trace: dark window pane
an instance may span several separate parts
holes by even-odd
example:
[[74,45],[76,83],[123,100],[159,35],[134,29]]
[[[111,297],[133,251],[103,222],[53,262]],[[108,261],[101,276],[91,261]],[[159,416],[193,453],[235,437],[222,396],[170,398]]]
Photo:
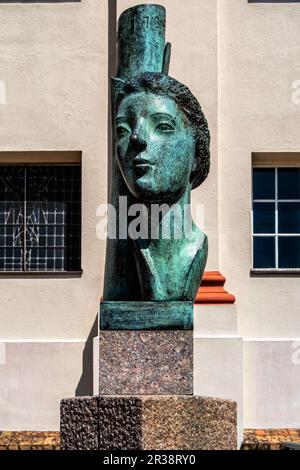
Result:
[[23,267],[24,225],[24,201],[25,187],[24,168],[21,166],[4,166],[0,165],[0,253],[0,270],[5,271],[22,271]]
[[24,223],[23,214],[23,203],[10,201],[0,201],[0,224],[14,224],[22,224]]
[[279,237],[278,243],[279,249],[279,268],[300,268],[300,237]]
[[[81,166],[53,165],[0,166],[0,270],[21,270],[25,269],[29,271],[66,270],[80,270],[81,244]],[[26,201],[26,214],[24,214],[25,203]]]
[[278,171],[278,199],[300,199],[300,169],[296,168],[279,168]]
[[254,242],[253,246],[254,254],[254,258],[253,267],[257,269],[266,268],[275,268],[275,237],[254,237]]
[[275,199],[275,169],[265,168],[253,168],[253,199]]
[[[23,246],[24,238],[24,226],[22,225],[1,225],[0,228],[0,247],[21,247]],[[0,256],[2,256],[1,254],[0,252]]]
[[8,248],[6,249],[1,249],[0,252],[0,270],[3,271],[22,271],[23,269],[23,250],[19,248]]
[[300,233],[300,203],[294,203],[278,203],[278,233]]
[[0,165],[0,199],[2,202],[9,201],[19,201],[23,202],[24,198],[24,170],[22,166],[4,165]]
[[[27,270],[76,270],[81,268],[76,259],[71,259],[70,250],[75,248],[77,257],[80,261],[80,244],[74,248],[74,240],[81,236],[81,170],[79,166],[31,166],[27,170],[28,198],[30,202],[27,206],[27,214],[28,224],[31,225],[32,233],[29,244],[32,248],[35,245],[34,241],[36,237],[39,250],[33,250],[27,264]],[[79,221],[78,225],[74,225],[74,220]],[[40,224],[37,228],[36,224]]]
[[253,213],[254,233],[275,233],[275,203],[253,203]]
[[31,271],[37,271],[60,270],[65,270],[65,260],[63,254],[63,250],[56,250],[49,248],[50,249],[40,247],[38,248],[33,248],[30,250],[28,250],[28,254],[27,263]]

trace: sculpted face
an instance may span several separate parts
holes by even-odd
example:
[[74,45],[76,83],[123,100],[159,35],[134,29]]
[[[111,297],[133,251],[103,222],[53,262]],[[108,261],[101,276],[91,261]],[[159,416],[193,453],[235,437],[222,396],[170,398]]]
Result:
[[195,145],[193,131],[185,116],[172,99],[149,92],[136,92],[123,99],[117,113],[116,122],[116,152],[119,166],[124,179],[131,193],[137,198],[146,202],[175,202],[185,191],[190,184],[190,175],[196,164],[195,157]]

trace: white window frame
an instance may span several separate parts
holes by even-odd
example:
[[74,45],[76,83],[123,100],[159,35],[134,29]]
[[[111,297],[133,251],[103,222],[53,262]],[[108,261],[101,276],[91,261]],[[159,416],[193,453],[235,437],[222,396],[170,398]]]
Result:
[[[300,233],[295,234],[291,233],[278,233],[278,203],[300,203],[300,199],[278,199],[278,169],[287,168],[300,168],[296,166],[289,166],[285,167],[281,165],[279,166],[271,165],[269,166],[252,166],[252,189],[253,187],[253,170],[261,168],[261,169],[265,168],[274,169],[275,171],[275,199],[254,199],[253,194],[253,188],[252,191],[251,224],[252,230],[252,271],[257,272],[291,272],[300,273],[300,268],[278,268],[279,261],[278,238],[281,237],[296,237],[300,238]],[[273,237],[275,240],[275,267],[271,268],[258,268],[254,267],[254,237]],[[254,203],[275,203],[275,233],[254,233],[254,214],[253,207]]]

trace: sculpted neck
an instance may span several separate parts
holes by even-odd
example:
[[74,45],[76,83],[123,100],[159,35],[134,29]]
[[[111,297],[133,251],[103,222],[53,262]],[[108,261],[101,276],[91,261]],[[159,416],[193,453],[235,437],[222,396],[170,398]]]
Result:
[[190,200],[191,198],[191,192],[190,188],[187,188],[180,198],[175,201],[165,202],[161,204],[152,204],[148,206],[148,212],[149,242],[157,247],[163,242],[164,247],[169,243],[175,244],[180,244],[180,241],[188,239],[189,231],[193,229]]
[[[196,295],[207,257],[207,243],[205,235],[194,225],[191,218],[190,199],[190,191],[186,191],[172,206],[166,205],[165,211],[161,216],[161,220],[157,221],[153,204],[148,212],[148,224],[153,227],[149,240],[138,239],[133,242],[134,253],[140,286],[141,295],[144,300],[160,301],[171,300],[184,300],[193,301]],[[162,205],[158,206],[162,210]]]

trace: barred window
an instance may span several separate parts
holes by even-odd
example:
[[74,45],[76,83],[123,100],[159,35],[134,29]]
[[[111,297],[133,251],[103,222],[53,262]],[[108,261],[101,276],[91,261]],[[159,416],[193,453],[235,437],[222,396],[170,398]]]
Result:
[[81,165],[31,165],[0,165],[0,271],[79,271],[81,266]]
[[288,270],[300,270],[300,168],[285,167],[275,168],[253,168],[253,269],[259,269]]

